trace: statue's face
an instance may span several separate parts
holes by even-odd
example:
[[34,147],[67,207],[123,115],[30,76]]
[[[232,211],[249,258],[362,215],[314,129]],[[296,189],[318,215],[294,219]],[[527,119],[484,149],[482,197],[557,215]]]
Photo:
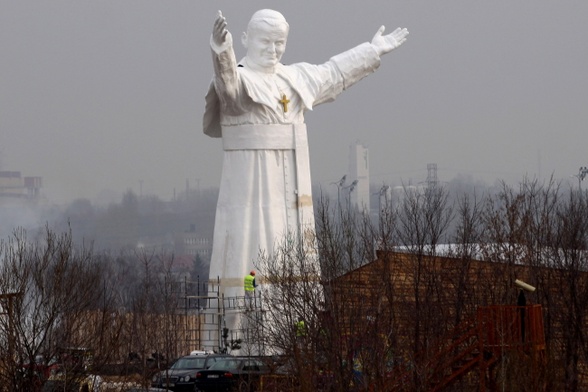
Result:
[[256,65],[263,69],[270,69],[280,62],[282,56],[285,51],[288,32],[288,26],[282,23],[271,25],[263,22],[259,22],[250,27],[247,34],[244,37],[243,42],[247,49],[247,58]]

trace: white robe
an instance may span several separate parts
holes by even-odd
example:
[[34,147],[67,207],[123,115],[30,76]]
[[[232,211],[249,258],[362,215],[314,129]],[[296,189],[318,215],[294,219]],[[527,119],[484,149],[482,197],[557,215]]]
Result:
[[[206,98],[206,110],[204,116],[204,133],[210,136],[223,138],[224,156],[219,196],[216,213],[212,254],[209,277],[214,282],[220,277],[220,290],[227,296],[243,296],[243,278],[252,269],[261,251],[269,255],[289,234],[295,238],[306,230],[314,230],[310,170],[304,113],[319,104],[334,100],[341,92],[377,69],[381,60],[371,44],[365,43],[332,58],[322,65],[299,63],[287,66],[278,63],[273,74],[256,72],[247,68],[247,58],[237,65],[231,43],[219,48],[211,42],[215,75]],[[277,133],[293,133],[285,137],[291,141],[268,142],[264,137]],[[284,95],[289,99],[287,113],[279,101]],[[281,123],[282,127],[264,127]],[[238,139],[243,134],[246,141]]]

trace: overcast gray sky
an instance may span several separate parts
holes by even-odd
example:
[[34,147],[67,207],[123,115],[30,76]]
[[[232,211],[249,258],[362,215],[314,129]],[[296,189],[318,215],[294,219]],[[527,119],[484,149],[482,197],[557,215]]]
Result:
[[408,27],[410,34],[404,46],[384,57],[379,71],[344,93],[336,102],[319,106],[307,115],[313,182],[327,184],[346,174],[349,145],[358,140],[369,147],[372,184],[397,184],[426,179],[426,163],[437,163],[441,181],[463,175],[492,184],[499,178],[515,185],[526,175],[542,179],[550,176],[577,184],[571,176],[588,162],[588,2],[543,0],[511,1],[452,0],[423,2],[382,0],[345,2],[330,0],[262,1],[132,0],[77,1],[51,0],[0,0],[0,170],[21,171],[24,176],[43,176],[46,197],[59,203],[83,196],[95,200],[105,190],[121,193],[128,189],[153,194],[167,199],[185,188],[187,178],[191,187],[217,186],[220,179],[221,141],[204,136],[201,127],[205,93],[213,73],[208,42],[216,10],[221,9],[235,38],[237,58],[245,55],[239,37],[254,10],[271,7],[283,13],[292,27],[283,63],[304,61],[319,63],[344,50],[370,39],[382,23],[390,31],[397,26]]

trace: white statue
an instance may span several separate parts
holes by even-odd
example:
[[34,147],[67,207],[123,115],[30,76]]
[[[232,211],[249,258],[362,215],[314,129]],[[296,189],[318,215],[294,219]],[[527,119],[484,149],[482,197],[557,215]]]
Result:
[[268,254],[287,234],[297,236],[309,230],[314,231],[310,170],[304,113],[317,105],[334,100],[340,93],[377,69],[380,64],[380,56],[400,46],[406,39],[409,31],[399,28],[390,34],[384,35],[384,26],[379,28],[372,40],[336,56],[321,65],[298,63],[286,66],[280,63],[288,38],[289,26],[282,14],[272,10],[260,10],[253,15],[241,40],[248,53],[240,62],[236,61],[231,33],[227,29],[227,22],[219,10],[210,41],[214,66],[214,78],[206,98],[206,111],[204,115],[204,133],[212,137],[222,137],[224,157],[214,233],[214,239],[210,270],[210,280],[221,278],[221,291],[227,296],[243,296],[243,279],[253,267],[260,250]]

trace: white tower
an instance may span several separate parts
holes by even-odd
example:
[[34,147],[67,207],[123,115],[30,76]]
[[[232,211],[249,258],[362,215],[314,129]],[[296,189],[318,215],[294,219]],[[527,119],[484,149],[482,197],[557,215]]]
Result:
[[355,182],[355,186],[347,188],[349,194],[348,196],[352,206],[363,212],[369,212],[370,208],[369,174],[369,163],[368,148],[358,141],[356,143],[350,146],[349,163],[349,171],[350,181]]

